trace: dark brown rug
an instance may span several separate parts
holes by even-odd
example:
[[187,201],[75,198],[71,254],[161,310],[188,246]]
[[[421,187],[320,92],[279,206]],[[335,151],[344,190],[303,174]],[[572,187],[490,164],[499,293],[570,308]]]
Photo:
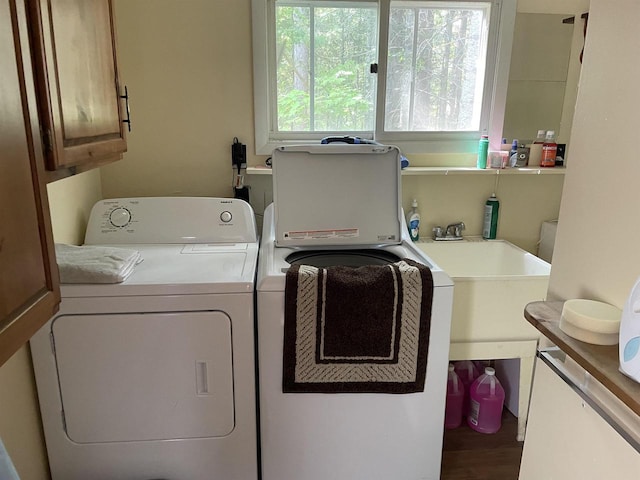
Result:
[[433,281],[430,268],[407,259],[389,265],[381,266],[348,267],[342,266],[319,268],[306,265],[292,265],[286,277],[283,376],[283,393],[410,393],[424,391],[433,293]]

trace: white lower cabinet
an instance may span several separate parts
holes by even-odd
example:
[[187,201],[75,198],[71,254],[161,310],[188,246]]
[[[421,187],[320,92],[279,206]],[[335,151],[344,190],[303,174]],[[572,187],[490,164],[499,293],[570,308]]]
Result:
[[604,479],[627,480],[637,480],[640,476],[640,453],[571,386],[564,381],[552,368],[537,357],[526,436],[520,470],[519,480],[600,480]]

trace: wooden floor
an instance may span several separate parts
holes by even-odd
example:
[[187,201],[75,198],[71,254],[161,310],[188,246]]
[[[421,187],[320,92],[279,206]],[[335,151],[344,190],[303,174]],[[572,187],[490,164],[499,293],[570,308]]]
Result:
[[517,480],[518,476],[523,443],[516,440],[517,426],[517,419],[505,409],[503,416],[501,429],[497,433],[489,435],[476,432],[468,427],[464,421],[462,426],[456,429],[445,430],[443,452],[441,480]]

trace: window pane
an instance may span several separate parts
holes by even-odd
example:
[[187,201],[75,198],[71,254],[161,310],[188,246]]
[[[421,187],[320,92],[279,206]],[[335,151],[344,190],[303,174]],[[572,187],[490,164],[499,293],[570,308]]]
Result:
[[479,128],[484,78],[489,12],[490,4],[480,3],[466,7],[459,4],[442,2],[436,6],[433,2],[420,2],[410,6],[405,2],[392,2],[389,30],[385,124],[385,131],[471,131]]
[[310,127],[310,81],[309,77],[310,53],[310,40],[309,36],[310,28],[310,9],[302,7],[279,7],[276,11],[276,37],[277,81],[277,95],[278,129],[288,131],[308,131]]
[[377,60],[377,9],[370,6],[357,7],[325,6],[320,7],[300,6],[288,2],[276,6],[277,127],[279,132],[314,131],[353,131],[374,130],[375,76],[369,73],[369,66]]

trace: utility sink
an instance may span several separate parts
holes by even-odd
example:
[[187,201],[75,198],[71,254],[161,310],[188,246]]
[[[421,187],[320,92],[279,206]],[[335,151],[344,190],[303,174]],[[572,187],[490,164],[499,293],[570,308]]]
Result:
[[504,240],[487,240],[471,237],[471,239],[452,242],[421,242],[417,244],[443,269],[452,277],[468,278],[542,276],[548,277],[550,272],[550,265],[538,257]]
[[524,307],[530,302],[545,299],[547,291],[550,269],[550,264],[530,253],[504,240],[487,240],[472,237],[461,241],[449,242],[423,241],[416,244],[453,279],[455,285],[451,337],[452,342],[492,340],[510,340],[539,338],[539,332],[525,320],[523,315]]
[[524,441],[535,355],[541,333],[524,319],[524,308],[529,302],[546,299],[550,269],[550,264],[504,240],[485,240],[468,236],[466,240],[442,242],[423,241],[416,244],[454,280],[454,295],[449,360],[462,360],[519,359],[518,381],[509,379],[505,389],[512,395],[514,408],[508,408],[518,416],[517,440]]

